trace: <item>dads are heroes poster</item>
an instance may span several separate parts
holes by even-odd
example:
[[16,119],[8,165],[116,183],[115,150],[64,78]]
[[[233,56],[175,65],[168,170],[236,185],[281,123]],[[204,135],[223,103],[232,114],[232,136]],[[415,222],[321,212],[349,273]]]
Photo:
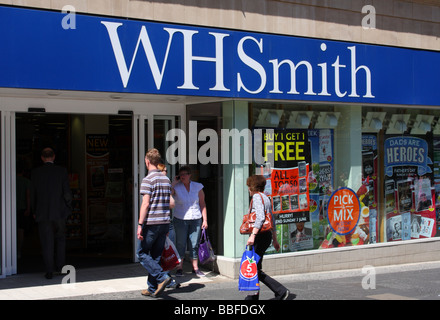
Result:
[[387,241],[406,240],[434,236],[436,231],[435,224],[435,193],[433,181],[433,135],[429,133],[425,135],[386,135],[384,145],[385,189],[385,210],[387,222],[386,227]]

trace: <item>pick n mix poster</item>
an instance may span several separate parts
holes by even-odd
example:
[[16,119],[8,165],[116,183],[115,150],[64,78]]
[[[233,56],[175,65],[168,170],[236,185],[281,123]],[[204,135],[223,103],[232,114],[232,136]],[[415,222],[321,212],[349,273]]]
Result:
[[[360,205],[355,209],[347,207],[347,211],[341,212],[341,208],[337,207],[335,213],[335,204],[331,201],[342,197],[337,192],[344,194],[344,187],[334,190],[334,177],[327,177],[330,174],[334,175],[333,153],[327,153],[325,149],[333,147],[333,131],[329,130],[309,130],[309,139],[312,145],[317,145],[319,150],[314,152],[314,148],[312,146],[312,167],[317,177],[319,187],[315,194],[310,193],[310,198],[317,200],[317,209],[315,213],[311,214],[313,224],[314,248],[326,249],[335,247],[356,246],[376,241],[377,225],[377,202],[376,198],[377,194],[376,190],[377,179],[376,175],[377,169],[377,139],[373,136],[363,136],[362,146],[363,148],[363,176],[362,183],[356,190],[356,196],[352,197],[358,199]],[[337,220],[346,225],[349,221],[354,223],[348,231],[343,232],[333,223]],[[342,182],[349,177],[340,172],[340,179]],[[328,136],[332,139],[328,142]],[[346,221],[341,218],[348,218]],[[314,159],[319,159],[316,163]]]

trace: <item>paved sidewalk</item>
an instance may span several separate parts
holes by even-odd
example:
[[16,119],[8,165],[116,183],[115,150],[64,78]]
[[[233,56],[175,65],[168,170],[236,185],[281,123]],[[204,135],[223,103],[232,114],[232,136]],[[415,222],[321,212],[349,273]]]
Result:
[[[440,261],[402,265],[397,265],[374,268],[377,275],[377,290],[366,290],[362,288],[362,280],[366,274],[359,269],[338,271],[287,275],[274,277],[289,288],[291,292],[290,300],[339,300],[354,299],[358,300],[409,299],[436,300],[440,299]],[[44,273],[21,274],[10,276],[0,280],[0,300],[47,300],[51,299],[108,300],[122,299],[127,300],[158,300],[141,296],[140,291],[146,288],[146,272],[139,263],[132,263],[123,265],[76,270],[76,279],[75,283],[62,284],[64,276],[60,275],[49,280],[44,278]],[[230,279],[212,272],[205,272],[206,276],[199,278],[192,274],[190,264],[184,264],[185,277],[174,278],[183,286],[179,289],[166,290],[159,300],[190,300],[194,301],[209,300],[242,300],[244,296],[243,292],[239,292],[237,287],[238,281]],[[262,300],[270,300],[272,296],[271,292],[263,286],[262,291]]]
[[[147,275],[145,269],[138,263],[95,268],[86,268],[76,270],[75,281],[71,283],[69,277],[64,275],[56,275],[51,279],[46,279],[43,273],[32,273],[12,275],[0,280],[0,300],[27,300],[71,298],[88,295],[96,295],[121,292],[136,291],[140,291],[146,289],[146,283]],[[185,276],[177,279],[185,281],[185,285],[196,283],[209,283],[225,281],[234,281],[230,279],[210,271],[205,272],[206,276],[199,278],[192,274],[190,269],[184,268]]]

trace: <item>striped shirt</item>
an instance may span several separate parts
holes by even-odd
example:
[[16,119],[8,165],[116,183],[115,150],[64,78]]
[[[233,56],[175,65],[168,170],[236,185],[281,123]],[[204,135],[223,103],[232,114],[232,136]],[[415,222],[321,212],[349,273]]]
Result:
[[140,191],[141,195],[150,195],[150,200],[145,221],[144,222],[148,225],[166,224],[170,223],[170,202],[171,184],[169,178],[163,174],[160,170],[150,170],[147,176],[142,181]]

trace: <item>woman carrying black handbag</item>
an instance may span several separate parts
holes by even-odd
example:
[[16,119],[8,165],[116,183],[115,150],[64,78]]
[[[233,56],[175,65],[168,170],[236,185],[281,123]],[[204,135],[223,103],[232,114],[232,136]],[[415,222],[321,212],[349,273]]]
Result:
[[[250,196],[252,197],[252,208],[250,208],[250,212],[256,212],[256,218],[252,232],[249,237],[247,244],[249,246],[254,246],[255,252],[261,257],[257,265],[259,281],[265,284],[275,295],[275,299],[280,300],[286,300],[290,293],[288,289],[262,271],[262,263],[264,254],[272,242],[277,252],[280,248],[276,235],[275,224],[273,220],[273,229],[266,232],[259,232],[265,220],[265,212],[272,212],[269,198],[263,193],[266,183],[266,179],[261,175],[252,175],[247,180],[247,184]],[[246,300],[259,300],[259,291],[255,294],[246,296]]]

